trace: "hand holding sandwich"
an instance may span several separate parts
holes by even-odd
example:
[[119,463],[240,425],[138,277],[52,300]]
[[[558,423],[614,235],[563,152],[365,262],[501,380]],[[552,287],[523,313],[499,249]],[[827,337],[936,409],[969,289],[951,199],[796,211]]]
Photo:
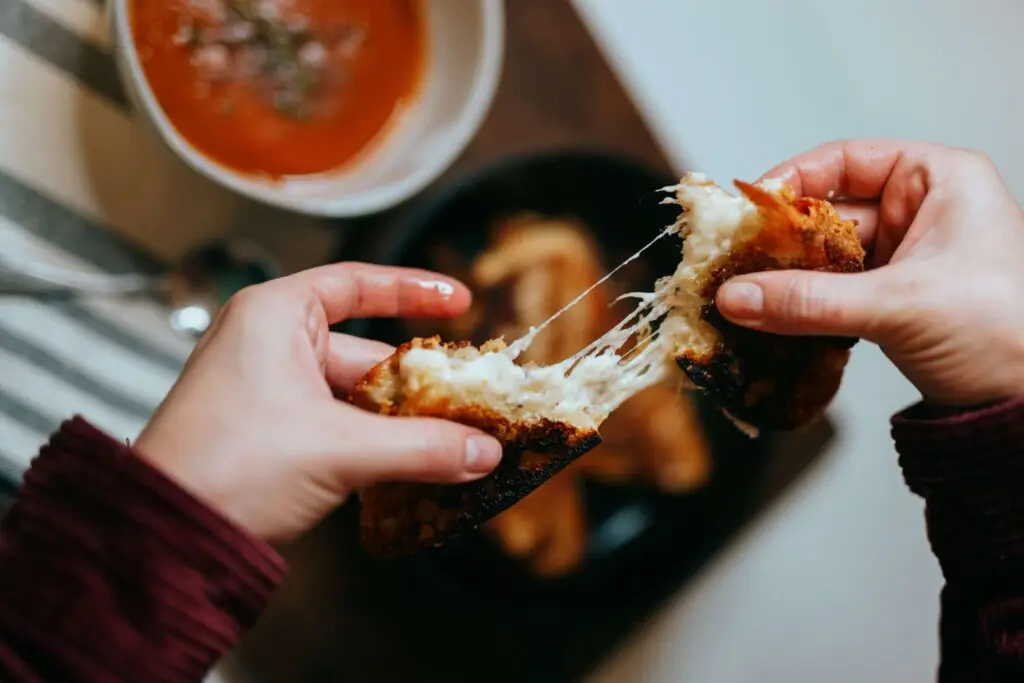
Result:
[[851,141],[826,144],[772,169],[765,176],[788,181],[799,195],[830,199],[847,217],[857,218],[872,270],[857,275],[792,271],[760,273],[738,277],[722,287],[716,299],[720,312],[732,321],[756,329],[783,334],[813,334],[861,337],[878,344],[927,399],[944,404],[970,406],[1024,394],[1024,272],[1019,263],[1024,250],[1024,214],[988,159],[975,152],[924,143],[891,141]]
[[334,398],[335,393],[345,394],[370,367],[395,351],[388,345],[330,332],[328,326],[351,317],[451,317],[465,312],[471,298],[464,285],[432,273],[406,269],[343,263],[318,268],[246,289],[230,300],[191,357],[177,384],[133,446],[137,452],[188,490],[260,538],[278,542],[298,535],[343,501],[352,489],[385,480],[461,483],[484,475],[496,465],[502,451],[492,438],[461,424],[427,418],[387,418],[365,412]]

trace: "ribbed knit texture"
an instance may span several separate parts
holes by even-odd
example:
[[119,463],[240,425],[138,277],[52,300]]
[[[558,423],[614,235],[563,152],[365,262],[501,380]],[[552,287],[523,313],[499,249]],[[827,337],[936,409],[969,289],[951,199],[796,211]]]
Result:
[[893,417],[892,430],[907,485],[925,500],[928,536],[947,582],[942,594],[941,652],[939,682],[1024,681],[1024,400],[1016,400],[952,415],[920,403]]
[[0,527],[0,678],[6,682],[68,682],[198,683],[261,614],[269,595],[283,578],[284,562],[272,549],[244,533],[159,473],[123,444],[106,436],[78,417],[63,424],[26,472],[21,493]]

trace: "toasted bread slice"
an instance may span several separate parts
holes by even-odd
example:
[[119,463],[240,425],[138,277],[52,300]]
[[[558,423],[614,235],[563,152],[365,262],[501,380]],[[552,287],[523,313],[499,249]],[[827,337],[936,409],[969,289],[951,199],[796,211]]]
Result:
[[795,269],[835,272],[862,272],[864,253],[853,221],[843,221],[829,202],[795,196],[790,187],[776,183],[752,184],[736,181],[743,196],[735,197],[700,176],[690,175],[677,187],[675,200],[684,210],[680,232],[684,239],[684,264],[693,263],[692,270],[679,280],[682,288],[671,305],[684,319],[688,333],[677,341],[676,361],[689,378],[747,431],[790,429],[808,424],[820,416],[836,394],[855,339],[776,335],[753,331],[724,320],[713,302],[720,286],[732,276],[761,271]]
[[501,352],[506,347],[498,340],[477,349],[467,343],[444,344],[436,337],[414,340],[399,347],[396,353],[371,370],[355,387],[350,400],[359,407],[389,415],[409,415],[444,418],[475,427],[496,437],[503,446],[503,459],[496,470],[481,480],[459,485],[437,485],[414,483],[390,483],[370,487],[361,493],[360,535],[362,544],[371,554],[381,557],[403,555],[441,543],[449,537],[479,525],[511,506],[601,441],[596,429],[584,412],[574,415],[583,425],[571,423],[572,413],[550,410],[558,419],[547,418],[533,406],[504,403],[479,392],[478,387],[468,385],[461,392],[432,381],[430,377],[416,379],[416,365],[402,365],[407,354],[428,351],[441,355],[454,365]]

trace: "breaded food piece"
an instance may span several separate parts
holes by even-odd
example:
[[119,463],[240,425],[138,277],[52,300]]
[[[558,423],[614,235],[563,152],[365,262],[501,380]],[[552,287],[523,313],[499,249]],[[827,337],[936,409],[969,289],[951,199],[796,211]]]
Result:
[[566,421],[529,413],[528,406],[503,405],[476,394],[471,387],[464,393],[437,390],[437,385],[416,381],[416,368],[403,368],[403,360],[408,354],[428,351],[445,356],[455,363],[500,353],[505,347],[501,341],[488,344],[479,350],[468,344],[445,344],[436,338],[416,339],[400,347],[395,354],[374,368],[354,389],[349,400],[357,406],[388,415],[409,415],[444,418],[477,428],[495,437],[503,445],[503,459],[496,470],[482,479],[461,485],[437,485],[414,483],[391,483],[372,486],[361,493],[360,534],[363,547],[377,557],[399,556],[436,545],[451,536],[476,527],[512,505],[601,441],[595,426],[579,427]]
[[[502,326],[516,334],[524,332],[532,325],[539,325],[568,304],[581,292],[603,276],[597,245],[585,227],[577,221],[563,218],[549,218],[527,213],[510,217],[497,226],[492,245],[474,261],[470,283],[485,290],[504,285],[509,292],[510,314]],[[603,291],[598,291],[567,310],[544,331],[519,357],[519,362],[555,363],[580,350],[606,329],[609,302]]]
[[684,316],[689,333],[680,340],[676,355],[679,366],[694,383],[750,432],[760,429],[786,430],[802,426],[818,419],[837,392],[854,339],[827,337],[783,336],[754,331],[726,321],[717,310],[714,300],[720,286],[733,276],[762,271],[794,269],[852,273],[863,271],[864,252],[853,221],[842,220],[829,202],[796,197],[792,189],[779,183],[752,184],[736,181],[742,195],[736,198],[700,176],[690,175],[678,186],[675,200],[684,210],[681,233],[684,239],[684,264],[689,260],[695,267],[680,280],[681,288],[672,306]]

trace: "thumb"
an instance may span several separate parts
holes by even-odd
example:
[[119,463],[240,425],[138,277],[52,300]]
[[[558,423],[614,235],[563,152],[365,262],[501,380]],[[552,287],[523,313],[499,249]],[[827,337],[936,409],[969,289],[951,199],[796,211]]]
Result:
[[496,439],[482,432],[460,424],[441,419],[400,417],[366,414],[350,424],[345,452],[344,479],[351,485],[363,486],[379,482],[416,481],[435,483],[461,483],[480,478],[493,470],[502,458],[502,447]]
[[874,342],[873,333],[884,314],[886,298],[877,272],[846,274],[805,271],[775,271],[739,276],[730,280],[719,289],[715,302],[722,315],[732,322],[754,329],[786,335],[829,335],[866,338]]

